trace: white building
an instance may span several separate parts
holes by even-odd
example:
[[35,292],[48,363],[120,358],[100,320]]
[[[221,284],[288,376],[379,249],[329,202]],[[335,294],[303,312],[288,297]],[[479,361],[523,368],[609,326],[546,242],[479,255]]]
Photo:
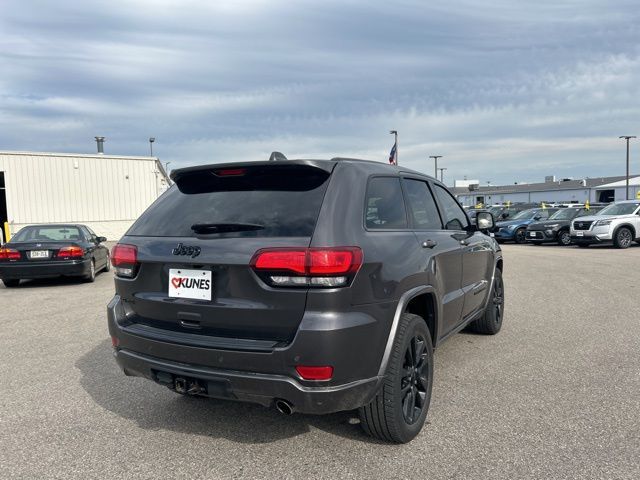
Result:
[[8,221],[12,235],[25,225],[37,223],[84,223],[100,235],[112,240],[119,239],[136,218],[167,188],[170,182],[162,165],[156,157],[117,156],[102,154],[78,154],[0,151],[0,226]]
[[[471,206],[481,203],[486,205],[510,203],[585,203],[588,199],[591,203],[598,202],[606,203],[625,199],[625,176],[590,178],[578,180],[570,180],[552,181],[553,177],[549,177],[548,181],[541,183],[519,184],[496,186],[482,186],[470,185],[466,188],[453,188],[452,190],[462,205]],[[630,177],[629,198],[636,198],[640,189],[640,177]]]

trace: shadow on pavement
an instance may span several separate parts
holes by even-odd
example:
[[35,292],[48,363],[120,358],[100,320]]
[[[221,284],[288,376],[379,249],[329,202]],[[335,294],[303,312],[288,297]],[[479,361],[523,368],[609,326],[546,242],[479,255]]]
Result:
[[254,444],[267,443],[307,433],[314,427],[332,434],[363,442],[380,443],[364,434],[355,420],[358,415],[354,412],[343,412],[331,415],[319,416],[297,414],[286,416],[258,405],[198,397],[184,397],[146,379],[127,377],[122,373],[112,357],[110,342],[106,340],[89,351],[76,362],[76,367],[83,373],[80,382],[83,388],[97,404],[121,417],[134,421],[141,428],[148,430],[167,430],[196,435],[225,438],[231,441]]

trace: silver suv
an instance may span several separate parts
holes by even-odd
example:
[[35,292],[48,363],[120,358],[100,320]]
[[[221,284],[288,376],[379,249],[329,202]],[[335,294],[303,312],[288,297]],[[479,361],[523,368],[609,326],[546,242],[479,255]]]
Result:
[[640,200],[628,200],[614,203],[606,207],[596,215],[576,218],[571,224],[571,241],[581,247],[586,247],[591,244],[598,243],[612,243],[617,248],[628,248],[634,240],[640,243]]

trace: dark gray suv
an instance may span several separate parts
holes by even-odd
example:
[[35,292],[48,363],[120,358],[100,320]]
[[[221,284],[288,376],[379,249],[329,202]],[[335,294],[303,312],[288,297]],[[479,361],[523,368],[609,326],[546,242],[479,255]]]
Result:
[[294,160],[208,165],[172,171],[175,184],[150,207],[112,250],[116,294],[108,306],[108,323],[116,360],[127,375],[145,377],[181,393],[260,403],[288,414],[295,412],[319,414],[358,409],[363,427],[371,435],[392,442],[408,442],[421,431],[429,407],[433,378],[433,349],[447,337],[470,325],[478,333],[495,334],[500,330],[503,317],[502,257],[499,245],[485,233],[493,224],[491,213],[481,213],[473,227],[457,201],[441,183],[423,174],[383,163],[350,159]]

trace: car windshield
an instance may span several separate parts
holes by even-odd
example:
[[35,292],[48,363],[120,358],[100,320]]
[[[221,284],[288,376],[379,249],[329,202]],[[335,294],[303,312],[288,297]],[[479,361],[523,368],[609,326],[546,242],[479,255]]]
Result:
[[564,208],[566,209],[561,209],[556,212],[549,217],[549,220],[568,220],[572,219],[578,215],[579,209],[575,208]]
[[606,207],[600,211],[599,215],[626,215],[633,214],[638,207],[640,206],[640,202],[636,203],[635,202],[631,203],[623,203],[613,204]]
[[82,236],[80,231],[77,227],[69,226],[28,226],[21,229],[12,239],[13,242],[27,242],[32,241],[43,242],[62,241],[66,240],[77,241],[82,240]]
[[524,210],[519,212],[510,218],[514,220],[519,219],[526,219],[534,217],[538,210],[534,209],[530,209],[528,210]]

